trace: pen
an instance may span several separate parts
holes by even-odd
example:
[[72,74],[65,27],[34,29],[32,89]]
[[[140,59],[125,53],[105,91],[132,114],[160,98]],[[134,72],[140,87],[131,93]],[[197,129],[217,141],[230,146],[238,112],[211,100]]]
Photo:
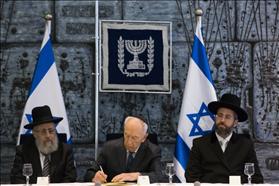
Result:
[[104,172],[102,167],[99,163],[98,165],[99,167],[101,172],[99,172],[99,173],[102,178],[100,178],[103,183],[106,183],[108,181],[106,180],[107,176]]
[[103,172],[104,172],[102,167],[103,166],[99,165],[100,170]]

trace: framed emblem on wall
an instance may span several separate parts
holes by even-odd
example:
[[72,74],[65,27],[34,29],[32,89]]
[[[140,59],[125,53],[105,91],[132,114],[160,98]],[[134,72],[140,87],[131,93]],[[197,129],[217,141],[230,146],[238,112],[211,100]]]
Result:
[[172,80],[171,75],[172,46],[171,31],[171,22],[123,21],[118,21],[104,20],[100,22],[100,86],[100,92],[126,92],[149,93],[160,93],[167,94],[171,93],[171,84]]

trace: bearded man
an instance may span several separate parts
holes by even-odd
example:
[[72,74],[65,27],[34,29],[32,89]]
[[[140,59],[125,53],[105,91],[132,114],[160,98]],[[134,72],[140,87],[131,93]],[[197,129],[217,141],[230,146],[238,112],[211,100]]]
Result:
[[208,104],[208,108],[211,113],[215,114],[215,130],[209,135],[197,138],[193,140],[193,145],[190,152],[189,161],[185,173],[185,175],[187,182],[193,182],[197,181],[207,183],[229,183],[229,175],[237,175],[241,176],[241,183],[247,183],[247,177],[244,173],[244,167],[245,163],[254,163],[255,173],[252,177],[252,183],[263,183],[263,177],[260,171],[253,143],[249,136],[242,134],[237,134],[233,132],[234,127],[240,122],[246,121],[248,117],[246,111],[241,108],[240,100],[236,95],[230,94],[224,94],[219,101],[214,101]]
[[59,142],[56,130],[56,125],[64,118],[58,117],[53,117],[49,106],[46,105],[41,107],[36,107],[32,109],[32,114],[33,122],[24,126],[25,129],[31,129],[35,140],[34,139],[31,143],[27,143],[17,146],[15,158],[11,172],[11,183],[17,184],[22,183],[26,183],[25,178],[22,173],[23,168],[23,164],[30,163],[33,169],[33,173],[30,179],[30,183],[37,183],[37,177],[49,177],[49,183],[76,182],[76,169],[74,163],[73,153],[70,145],[63,143]]

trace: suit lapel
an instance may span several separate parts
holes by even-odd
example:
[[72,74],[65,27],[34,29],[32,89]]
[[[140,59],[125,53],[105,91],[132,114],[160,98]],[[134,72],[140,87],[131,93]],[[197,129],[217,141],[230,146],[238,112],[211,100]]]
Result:
[[227,160],[232,159],[229,157],[234,156],[236,155],[233,153],[238,151],[238,145],[236,145],[237,135],[238,134],[233,133],[233,134],[228,144],[224,154]]
[[146,150],[145,152],[146,147],[146,143],[145,142],[141,144],[138,150],[134,159],[134,161],[132,165],[132,170],[140,169],[138,168],[141,167],[142,162],[141,162],[144,156],[145,156]]
[[51,156],[50,169],[50,174],[51,176],[54,175],[56,167],[59,162],[58,159],[58,155],[56,151],[55,154],[54,152]]
[[121,142],[122,146],[122,149],[121,147],[118,155],[119,157],[120,158],[115,158],[121,160],[119,161],[119,165],[118,165],[121,170],[121,172],[125,172],[126,171],[127,157],[127,151],[125,147],[124,146],[124,141]]
[[57,169],[56,168],[59,164],[61,160],[62,160],[61,155],[62,152],[61,152],[63,149],[62,145],[64,144],[60,143],[59,142],[58,149],[58,150],[52,153],[51,154],[50,169],[50,181],[55,181],[51,179],[54,179],[54,176]]
[[212,148],[213,148],[215,153],[216,153],[216,155],[227,168],[230,169],[230,168],[227,162],[223,151],[222,150],[218,140],[214,131],[211,136],[211,140]]
[[41,165],[40,156],[39,152],[35,144],[34,145],[30,150],[29,152],[30,156],[30,160],[34,163],[32,163],[33,168],[33,172],[34,176],[36,174],[39,176],[43,175],[42,174],[42,169]]

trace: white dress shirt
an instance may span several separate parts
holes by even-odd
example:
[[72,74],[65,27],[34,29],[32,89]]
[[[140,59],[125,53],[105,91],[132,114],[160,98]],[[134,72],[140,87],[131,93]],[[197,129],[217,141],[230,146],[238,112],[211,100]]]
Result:
[[232,132],[229,134],[231,135],[229,135],[225,138],[222,137],[215,132],[217,138],[221,147],[223,152],[225,152],[227,145],[230,140],[232,136]]

